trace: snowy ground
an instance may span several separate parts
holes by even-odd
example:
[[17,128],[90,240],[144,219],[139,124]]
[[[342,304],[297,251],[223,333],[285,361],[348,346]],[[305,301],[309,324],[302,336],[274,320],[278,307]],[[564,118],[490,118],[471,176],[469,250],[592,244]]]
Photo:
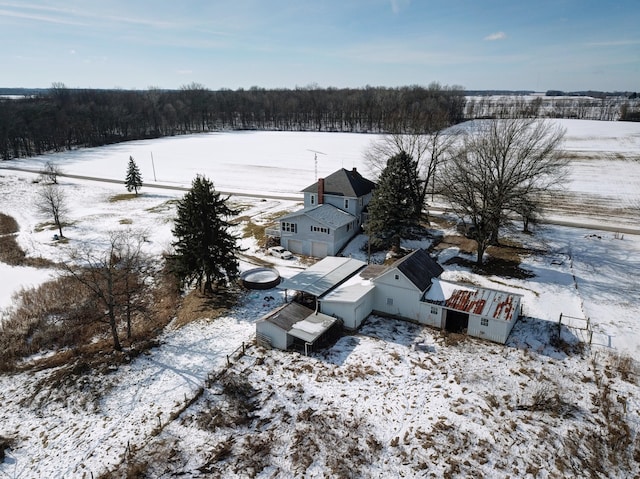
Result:
[[[176,421],[169,421],[226,362],[226,356],[252,338],[254,322],[274,305],[260,293],[250,293],[229,316],[212,321],[204,319],[177,330],[167,328],[159,347],[125,365],[98,376],[86,375],[81,384],[63,384],[54,391],[39,387],[53,372],[47,371],[0,376],[0,435],[16,435],[20,440],[0,468],[0,477],[89,477],[119,466],[127,450],[138,462],[160,452],[150,476],[186,471],[187,477],[200,477],[197,469],[210,462],[210,474],[242,477],[252,467],[261,469],[260,477],[321,477],[332,470],[335,477],[348,475],[330,457],[341,454],[357,477],[414,477],[423,464],[434,478],[457,469],[488,477],[556,477],[573,474],[554,462],[554,454],[566,444],[567,431],[587,430],[603,419],[590,399],[596,390],[586,357],[566,355],[548,345],[549,330],[561,314],[592,319],[596,349],[640,354],[639,301],[640,237],[548,225],[534,236],[521,239],[548,253],[525,257],[521,266],[535,275],[528,279],[480,277],[459,266],[447,266],[445,277],[524,293],[525,314],[532,319],[517,325],[506,347],[471,340],[447,346],[437,332],[400,322],[373,318],[358,335],[344,337],[332,348],[309,359],[290,353],[252,349],[230,371],[246,378],[258,396],[257,418],[244,425],[222,424],[210,431],[197,419],[227,397],[214,385]],[[52,155],[35,161],[54,160],[67,173],[123,179],[129,154],[139,162],[146,181],[153,178],[149,151],[153,151],[158,182],[188,185],[195,173],[207,173],[221,190],[292,194],[315,181],[313,149],[327,153],[318,156],[320,177],[340,167],[365,169],[359,154],[373,137],[364,135],[251,132],[162,139]],[[67,249],[84,241],[99,245],[110,230],[128,228],[146,232],[148,252],[158,254],[170,248],[174,200],[183,193],[145,189],[139,198],[110,202],[125,187],[63,178],[62,185],[71,200],[71,224],[65,229],[68,245],[52,241],[53,230],[40,228],[45,219],[32,207],[36,189],[32,174],[0,170],[0,212],[14,216],[20,225],[19,242],[29,255],[59,260]],[[640,195],[640,125],[563,121],[569,131],[567,145],[578,151],[601,152],[584,161],[600,169],[578,165],[571,173],[576,191],[598,178],[599,194],[621,199]],[[570,418],[535,415],[516,408],[530,400],[534,386],[551,379],[578,412]],[[44,281],[52,272],[0,266],[0,309],[11,307],[10,295],[22,286]],[[296,201],[232,198],[256,224],[275,212],[297,208]],[[610,384],[638,425],[638,387],[613,376]],[[292,276],[303,264],[268,257],[250,240],[242,240],[248,254],[274,262],[283,276]],[[230,436],[235,436],[229,461],[209,461]],[[440,252],[441,262],[458,253],[454,248]],[[325,429],[325,438],[310,433],[315,423]],[[346,254],[361,255],[356,241]],[[34,159],[8,163],[32,167]],[[603,167],[621,161],[626,170]],[[444,444],[454,444],[457,452],[450,454]],[[242,451],[259,462],[249,465]],[[613,151],[629,159],[611,159]]]

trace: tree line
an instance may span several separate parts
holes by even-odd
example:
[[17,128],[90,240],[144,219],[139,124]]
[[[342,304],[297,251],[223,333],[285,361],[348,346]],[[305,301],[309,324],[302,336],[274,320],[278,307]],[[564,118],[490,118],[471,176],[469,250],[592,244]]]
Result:
[[18,99],[0,99],[0,157],[4,160],[82,147],[93,147],[125,141],[201,132],[236,130],[332,131],[337,132],[399,132],[417,124],[426,132],[463,121],[465,99],[462,89],[433,83],[427,87],[411,86],[394,88],[368,87],[357,89],[318,88],[270,89],[257,88],[212,91],[198,84],[190,84],[178,90],[163,90],[152,88],[144,91],[71,89],[56,83],[44,93]]

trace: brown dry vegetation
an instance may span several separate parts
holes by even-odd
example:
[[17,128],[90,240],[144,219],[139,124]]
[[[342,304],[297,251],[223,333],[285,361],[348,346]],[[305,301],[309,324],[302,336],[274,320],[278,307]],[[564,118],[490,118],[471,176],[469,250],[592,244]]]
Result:
[[224,315],[236,303],[238,291],[232,291],[232,294],[203,294],[200,290],[196,289],[191,291],[182,299],[180,307],[177,311],[177,316],[172,326],[179,328],[196,320],[205,318],[214,319]]
[[[0,328],[0,371],[10,371],[20,367],[20,361],[39,352],[54,352],[46,357],[21,366],[40,369],[63,366],[70,372],[78,360],[88,364],[102,363],[106,354],[112,359],[119,360],[111,354],[113,348],[100,306],[96,304],[87,289],[79,287],[76,279],[64,275],[32,289],[21,291],[16,298],[18,306],[7,315]],[[127,347],[126,356],[130,357],[154,346],[157,335],[175,316],[180,300],[179,293],[171,277],[162,272],[158,277],[145,309],[134,318],[131,338],[124,340],[123,345]],[[120,355],[122,360],[126,355]]]
[[8,215],[0,213],[0,235],[4,235],[16,233],[19,231],[19,227],[17,221],[12,217]]

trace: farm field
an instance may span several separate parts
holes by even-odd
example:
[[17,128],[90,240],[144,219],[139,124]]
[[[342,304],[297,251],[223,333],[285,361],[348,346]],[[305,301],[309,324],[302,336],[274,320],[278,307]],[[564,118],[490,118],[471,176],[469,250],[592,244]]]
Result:
[[[124,365],[52,388],[49,369],[0,376],[0,436],[16,436],[16,443],[0,466],[0,475],[11,477],[124,477],[136,469],[152,477],[470,477],[605,477],[632,477],[639,474],[640,389],[636,372],[626,359],[640,354],[639,302],[640,236],[547,225],[531,236],[512,234],[513,239],[538,252],[522,256],[520,268],[530,273],[528,279],[477,275],[460,265],[448,264],[444,278],[523,293],[526,319],[516,325],[506,346],[468,339],[443,337],[439,332],[400,321],[372,317],[359,333],[341,338],[334,346],[310,357],[252,347],[241,357],[235,352],[252,339],[256,320],[274,306],[262,293],[250,292],[225,316],[213,320],[206,318],[162,332],[158,347]],[[66,173],[123,180],[129,155],[138,161],[145,181],[165,185],[188,186],[196,173],[207,174],[221,191],[296,198],[299,191],[315,181],[314,150],[318,151],[318,176],[326,175],[341,167],[368,171],[361,153],[376,136],[323,133],[248,132],[211,134],[135,142],[0,164],[37,170],[51,159]],[[143,188],[140,197],[114,202],[125,186],[62,177],[61,182],[70,199],[72,221],[65,231],[69,244],[56,243],[33,206],[36,191],[35,174],[0,169],[0,212],[15,217],[20,227],[17,240],[29,256],[60,260],[75,243],[103,244],[109,231],[127,228],[146,232],[148,253],[158,255],[170,249],[172,220],[179,191]],[[638,203],[640,196],[640,124],[564,120],[557,122],[568,129],[564,149],[572,160],[565,193],[552,215],[592,223],[638,227]],[[592,321],[592,349],[568,350],[549,344],[560,314]],[[13,292],[48,279],[53,271],[0,265],[0,311],[11,309]],[[274,214],[300,207],[296,199],[261,199],[233,195],[231,201],[255,224],[266,224]],[[240,268],[252,268],[251,258],[273,262],[283,277],[294,275],[305,264],[268,257],[251,236],[241,240],[248,253]],[[453,245],[439,250],[439,261],[468,256]],[[564,340],[573,345],[581,331],[565,327]],[[344,254],[363,256],[358,237]],[[406,247],[428,246],[431,240],[405,243]],[[433,225],[442,234],[453,235],[455,231]],[[227,371],[227,355],[236,357]],[[281,291],[269,292],[281,302]]]

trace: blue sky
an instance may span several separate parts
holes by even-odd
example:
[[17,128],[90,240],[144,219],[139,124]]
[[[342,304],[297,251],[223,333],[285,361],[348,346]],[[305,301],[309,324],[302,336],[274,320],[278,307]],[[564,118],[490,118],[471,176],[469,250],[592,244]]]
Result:
[[0,87],[47,87],[58,81],[70,87],[144,89],[148,87],[175,88],[195,82],[212,89],[249,87],[286,88],[313,85],[339,87],[427,85],[433,81],[473,89],[583,90],[587,89],[640,91],[640,0],[312,0],[177,0],[57,0],[0,1]]

